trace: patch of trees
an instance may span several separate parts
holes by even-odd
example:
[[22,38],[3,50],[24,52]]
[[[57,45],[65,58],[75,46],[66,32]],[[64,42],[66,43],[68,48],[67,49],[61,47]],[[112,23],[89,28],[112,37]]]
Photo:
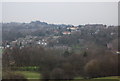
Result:
[[2,41],[12,41],[17,39],[21,37],[25,37],[25,35],[19,32],[15,31],[2,31]]
[[[120,64],[118,65],[119,62],[118,55],[113,53],[112,51],[114,50],[118,50],[117,37],[117,27],[113,27],[103,28],[102,27],[98,28],[90,27],[92,28],[86,27],[84,28],[80,27],[80,31],[75,32],[70,35],[64,35],[59,38],[55,40],[51,40],[49,43],[49,46],[60,45],[65,45],[70,47],[74,46],[72,45],[77,46],[77,45],[82,47],[81,51],[77,53],[70,50],[64,50],[64,52],[58,49],[51,49],[47,47],[35,46],[31,46],[19,48],[19,47],[8,48],[4,49],[3,54],[3,58],[2,62],[4,72],[6,69],[13,70],[17,70],[18,67],[24,67],[35,66],[39,67],[38,70],[33,70],[35,71],[39,71],[44,79],[73,79],[80,76],[86,78],[102,77],[107,76],[112,76],[119,75],[118,72],[118,68]],[[35,21],[37,22],[32,22],[28,24],[23,23],[23,24],[14,23],[8,24],[4,24],[3,33],[3,40],[12,41],[20,37],[23,37],[29,34],[30,35],[40,36],[53,35],[53,31],[58,29],[59,28],[61,32],[66,29],[67,25],[60,25],[48,24],[44,22]],[[112,43],[112,50],[108,50],[107,45],[108,43]]]
[[6,41],[13,41],[20,37],[23,37],[27,35],[38,36],[43,36],[57,34],[53,32],[53,30],[57,30],[62,31],[60,30],[66,29],[67,26],[70,26],[68,25],[63,25],[59,24],[61,25],[49,24],[45,22],[37,21],[33,21],[29,23],[17,23],[13,22],[9,23],[2,23],[2,28],[3,40]]
[[90,41],[95,43],[99,45],[106,46],[107,44],[108,43],[112,41],[113,40],[118,38],[118,28],[116,27],[110,27],[106,28],[102,27],[98,28],[96,27],[97,28],[93,27],[88,28],[90,27],[83,27],[85,28],[80,28],[80,31],[78,31],[74,33],[73,33],[70,35],[65,35],[60,38],[59,39],[59,44],[64,44],[69,46],[76,45],[80,44],[82,42],[81,39],[85,41]]
[[60,52],[60,50],[50,49],[37,46],[33,47],[29,47],[19,48],[16,47],[12,49],[6,49],[3,54],[3,67],[6,68],[4,67],[11,69],[11,70],[15,70],[15,67],[19,67],[34,66],[38,66],[39,68],[40,69],[36,71],[39,71],[41,74],[43,79],[73,79],[76,77],[82,76],[82,77],[86,78],[90,78],[108,76],[113,76],[118,75],[118,55],[114,54],[109,50],[106,50],[106,48],[103,48],[91,43],[92,44],[88,46],[88,49],[87,49],[82,52],[77,54],[69,51],[67,50],[63,52]]

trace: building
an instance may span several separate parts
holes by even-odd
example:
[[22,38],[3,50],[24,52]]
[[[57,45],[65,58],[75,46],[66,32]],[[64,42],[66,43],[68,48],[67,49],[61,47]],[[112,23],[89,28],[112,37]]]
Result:
[[69,27],[67,29],[72,31],[76,31],[80,28],[76,27]]
[[70,35],[72,33],[68,31],[65,31],[61,33],[64,35]]

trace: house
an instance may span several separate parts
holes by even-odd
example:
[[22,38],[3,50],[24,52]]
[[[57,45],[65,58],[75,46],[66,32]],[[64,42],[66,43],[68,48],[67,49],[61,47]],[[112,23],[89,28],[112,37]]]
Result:
[[48,45],[47,44],[47,42],[39,40],[39,41],[36,42],[36,44],[44,46]]
[[72,33],[68,31],[65,31],[61,33],[64,35],[70,35]]
[[73,31],[77,31],[78,29],[78,27],[69,27],[66,29]]

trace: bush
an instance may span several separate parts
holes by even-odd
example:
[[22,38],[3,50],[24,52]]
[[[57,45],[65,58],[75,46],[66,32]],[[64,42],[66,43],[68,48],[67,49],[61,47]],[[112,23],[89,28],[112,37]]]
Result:
[[55,68],[50,74],[50,79],[64,79],[64,75],[65,77],[64,72],[63,70],[59,68]]
[[118,62],[117,57],[118,59],[117,55],[109,55],[111,54],[107,55],[101,58],[91,60],[91,61],[86,64],[84,70],[85,68],[86,75],[89,77],[101,77],[110,76],[114,76],[118,75]]

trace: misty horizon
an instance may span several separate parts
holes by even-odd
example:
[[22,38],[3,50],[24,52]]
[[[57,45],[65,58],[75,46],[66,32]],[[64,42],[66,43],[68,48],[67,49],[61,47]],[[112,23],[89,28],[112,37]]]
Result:
[[[118,2],[71,2],[73,3],[65,2],[36,2],[38,3],[32,2],[2,2],[2,12],[0,11],[3,15],[0,18],[0,28],[1,34],[0,43],[1,43],[0,47],[0,51],[2,59],[2,71],[1,76],[3,81],[11,80],[15,81],[20,79],[20,81],[39,80],[47,81],[66,80],[70,81],[81,80],[88,81],[88,80],[92,81],[99,80],[120,80],[118,72],[118,68],[120,68],[119,55],[120,57],[120,51],[118,47],[118,43],[120,38],[118,31],[119,24],[118,26]],[[0,6],[1,8],[1,3]]]
[[1,23],[4,24],[12,23],[23,24],[28,24],[34,22],[38,22],[36,21],[43,23],[51,24],[56,25],[69,25],[73,26],[86,25],[99,25],[103,24],[101,25],[112,26],[119,26],[117,25],[109,25],[101,23],[88,23],[80,24],[76,25],[72,24],[58,23],[50,23],[45,21],[37,20],[33,20],[35,21],[25,22],[0,22],[1,25]]
[[90,2],[68,3],[34,3],[35,2],[30,3],[10,2],[4,2],[6,3],[2,3],[2,13],[3,15],[1,19],[3,19],[0,21],[7,23],[13,22],[28,23],[32,21],[40,20],[41,21],[46,22],[50,24],[70,24],[74,25],[87,24],[99,24],[114,25],[118,25],[118,4],[115,2],[106,2],[108,3],[102,2]]

